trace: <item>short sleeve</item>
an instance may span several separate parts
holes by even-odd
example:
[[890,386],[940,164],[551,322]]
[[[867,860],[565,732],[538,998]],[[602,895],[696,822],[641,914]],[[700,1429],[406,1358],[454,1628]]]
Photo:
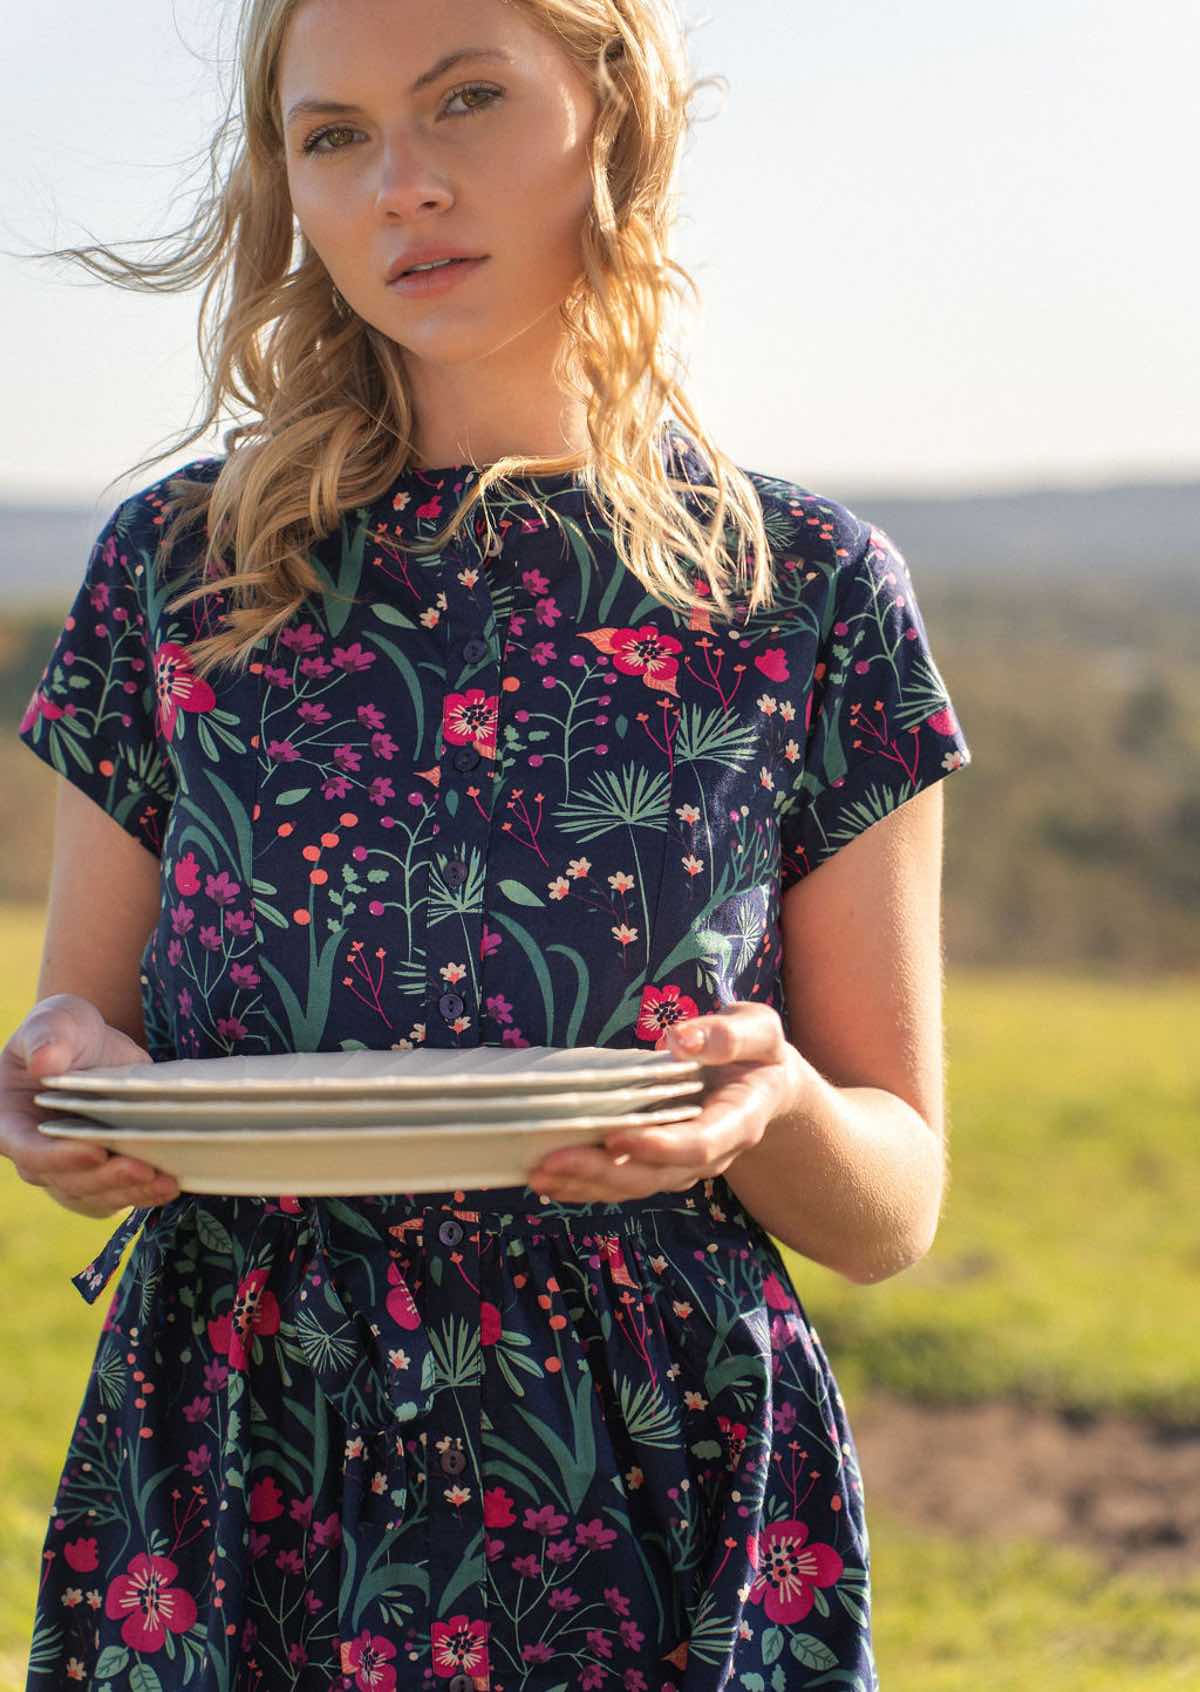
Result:
[[937,666],[903,555],[884,531],[868,523],[866,537],[838,563],[823,603],[821,627],[810,686],[803,700],[805,731],[801,770],[780,816],[781,892],[802,879],[851,840],[931,784],[970,764],[972,755]]
[[17,736],[35,754],[91,798],[156,857],[161,857],[165,823],[175,792],[175,773],[157,724],[154,644],[148,629],[140,583],[150,565],[137,545],[136,496],[115,509],[95,541],[82,581],[18,727]]

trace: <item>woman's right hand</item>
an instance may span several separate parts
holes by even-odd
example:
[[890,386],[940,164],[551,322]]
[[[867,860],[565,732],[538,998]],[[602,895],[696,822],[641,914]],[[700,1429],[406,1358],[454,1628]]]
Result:
[[22,1180],[45,1189],[63,1208],[100,1219],[127,1207],[164,1204],[179,1193],[178,1182],[138,1158],[109,1153],[104,1147],[45,1136],[37,1130],[38,1121],[50,1119],[47,1109],[33,1103],[46,1075],[95,1067],[149,1061],[149,1054],[123,1033],[107,1025],[97,1007],[77,994],[55,994],[37,1002],[0,1052],[0,1152],[11,1160]]

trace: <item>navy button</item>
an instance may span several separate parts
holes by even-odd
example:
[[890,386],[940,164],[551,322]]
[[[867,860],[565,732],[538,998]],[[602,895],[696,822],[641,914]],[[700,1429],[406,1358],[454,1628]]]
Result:
[[443,1472],[453,1475],[461,1473],[466,1468],[466,1460],[465,1455],[462,1451],[455,1449],[449,1449],[441,1455],[440,1461]]
[[448,1681],[448,1692],[473,1692],[474,1680],[464,1674],[456,1674]]
[[444,871],[444,879],[449,886],[456,887],[462,885],[468,875],[468,866],[466,861],[452,859],[447,862]]
[[487,642],[481,638],[472,638],[465,643],[463,649],[464,656],[468,662],[476,662],[483,658],[488,650]]
[[481,754],[474,747],[462,746],[456,750],[452,759],[453,767],[459,771],[468,771],[474,768],[479,763]]
[[461,1224],[453,1219],[448,1219],[440,1224],[438,1231],[438,1236],[441,1243],[452,1246],[458,1244],[462,1237],[463,1231]]
[[459,994],[448,992],[441,996],[438,1002],[438,1008],[445,1019],[449,1021],[455,1019],[462,1013],[464,1006],[464,1000]]

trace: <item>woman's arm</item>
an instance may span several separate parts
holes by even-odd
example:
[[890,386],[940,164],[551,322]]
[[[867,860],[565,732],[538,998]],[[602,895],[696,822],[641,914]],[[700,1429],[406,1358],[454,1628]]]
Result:
[[785,1244],[857,1282],[875,1281],[899,1272],[929,1251],[937,1231],[947,1174],[943,1076],[941,892],[943,841],[943,785],[935,782],[878,821],[787,891],[782,901],[783,977],[789,1038],[796,1052],[794,1105],[772,1120],[759,1143],[737,1157],[725,1174],[729,1184],[760,1223]]

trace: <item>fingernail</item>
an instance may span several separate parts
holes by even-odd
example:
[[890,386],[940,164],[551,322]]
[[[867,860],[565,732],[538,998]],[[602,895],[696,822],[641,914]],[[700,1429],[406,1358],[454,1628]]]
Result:
[[670,1037],[676,1046],[688,1051],[694,1051],[702,1049],[707,1040],[706,1030],[701,1028],[682,1026],[677,1026],[671,1030]]

